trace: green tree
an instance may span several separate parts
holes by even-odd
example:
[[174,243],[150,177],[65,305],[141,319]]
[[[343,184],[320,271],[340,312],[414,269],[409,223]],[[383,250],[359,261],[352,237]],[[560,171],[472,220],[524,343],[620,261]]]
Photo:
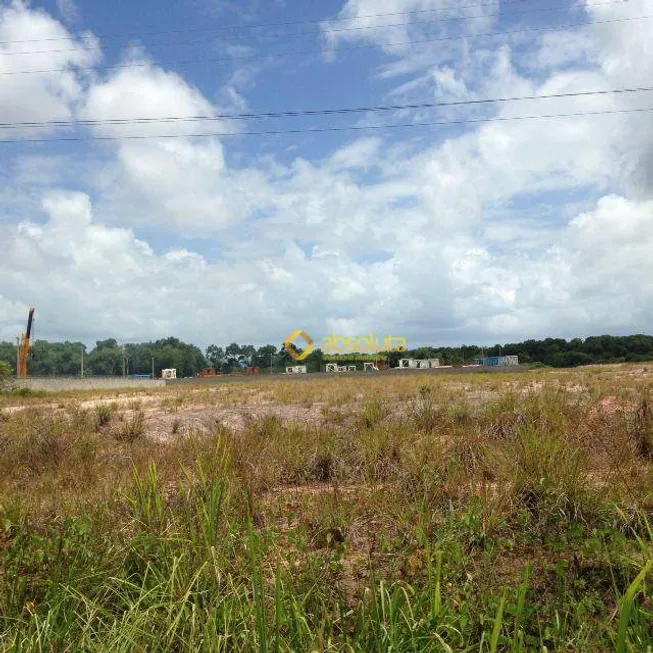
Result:
[[0,390],[4,389],[8,386],[13,375],[13,370],[11,366],[7,363],[3,361],[0,361]]
[[0,342],[0,361],[8,364],[15,374],[16,370],[15,368],[16,364],[17,348],[15,344],[8,342]]
[[114,350],[119,348],[117,340],[113,338],[104,340],[96,341],[96,345],[95,349],[98,350],[105,349],[109,349]]
[[273,367],[278,356],[277,348],[273,345],[268,344],[259,348],[258,349],[251,359],[251,365],[263,369],[268,369]]
[[226,355],[224,349],[214,344],[207,346],[205,357],[209,365],[216,369],[216,370],[221,371],[226,359]]
[[[294,366],[302,363],[298,363],[288,352],[285,347],[285,343],[282,343],[278,353],[276,365],[281,368],[285,371],[285,368],[289,366]],[[300,348],[296,347],[294,343],[290,345],[292,349],[299,354],[301,354],[303,350]]]
[[122,351],[117,347],[97,347],[86,357],[85,366],[89,374],[101,376],[109,376],[120,375],[122,372]]
[[240,367],[241,367],[241,348],[239,344],[234,342],[227,346],[225,350],[226,358],[225,365],[226,371],[231,371]]
[[240,347],[240,354],[239,361],[242,366],[249,366],[252,364],[252,360],[256,353],[256,348],[252,345],[245,345]]

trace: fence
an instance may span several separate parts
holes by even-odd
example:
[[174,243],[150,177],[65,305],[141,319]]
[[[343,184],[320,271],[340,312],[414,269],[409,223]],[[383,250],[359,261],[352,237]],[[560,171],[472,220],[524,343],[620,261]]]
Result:
[[26,388],[36,391],[52,391],[50,392],[73,390],[90,390],[136,388],[144,388],[165,387],[166,383],[163,379],[116,377],[90,377],[86,378],[72,377],[26,377],[12,380],[11,385],[18,388]]

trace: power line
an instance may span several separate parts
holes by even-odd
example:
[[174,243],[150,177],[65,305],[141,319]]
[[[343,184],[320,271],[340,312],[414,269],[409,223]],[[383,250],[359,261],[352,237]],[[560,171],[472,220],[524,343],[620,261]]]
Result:
[[414,123],[400,123],[379,125],[332,126],[312,128],[234,132],[206,132],[190,134],[164,134],[152,135],[148,134],[117,136],[95,136],[73,137],[39,138],[0,139],[0,143],[27,143],[60,142],[134,140],[183,138],[253,136],[313,133],[373,130],[441,126],[445,126],[482,123],[563,118],[639,113],[653,111],[653,107],[643,108],[592,111],[524,116],[498,117],[444,121],[437,121]]
[[[418,25],[419,26],[431,26],[451,22],[464,21],[475,18],[506,18],[528,14],[540,13],[547,13],[569,8],[568,5],[557,5],[559,6],[523,10],[506,13],[502,12],[486,14],[477,14],[445,18],[432,21],[412,21],[397,23],[391,23],[383,25],[371,25],[351,27],[332,28],[328,31],[338,33],[356,31],[375,30]],[[96,50],[96,45],[92,46],[80,46],[73,48],[11,52],[5,52],[2,56],[12,56],[73,53]],[[173,45],[192,45],[214,41],[217,37],[203,37],[205,38],[188,41],[180,41],[176,40],[148,43],[143,45],[150,47]],[[315,30],[301,32],[287,33],[265,34],[262,38],[284,38],[313,35]],[[606,0],[585,5],[584,8],[590,7],[628,3],[634,0]],[[242,40],[251,36],[239,35],[220,39],[222,41]],[[123,44],[118,47],[127,47],[131,44]]]
[[168,122],[182,122],[228,120],[241,120],[298,117],[319,116],[411,110],[420,110],[447,107],[468,106],[536,100],[609,95],[614,94],[626,94],[653,91],[653,86],[639,87],[530,95],[441,102],[431,102],[394,105],[345,108],[291,110],[275,112],[205,115],[174,117],[159,117],[88,119],[84,120],[0,123],[0,129],[7,129],[105,125],[123,125]]
[[[53,37],[47,38],[0,41],[0,45],[19,43],[54,42],[76,40],[80,38],[99,38],[103,39],[116,38],[131,38],[164,34],[191,33],[198,32],[264,28],[269,27],[281,27],[285,26],[324,23],[330,20],[362,20],[372,18],[377,18],[403,16],[418,14],[433,13],[443,11],[456,11],[461,9],[478,7],[495,6],[496,2],[487,2],[483,3],[476,3],[451,7],[442,7],[409,11],[410,12],[395,12],[363,15],[347,19],[316,19],[297,21],[288,21],[272,23],[263,23],[247,25],[237,25],[233,24],[217,27],[188,28],[171,30],[164,30],[136,33],[125,33],[80,35],[79,37]],[[528,1],[526,0],[503,0],[503,4],[516,4]]]
[[[534,32],[557,31],[579,26],[609,24],[617,24],[653,18],[653,14],[643,16],[627,17],[597,21],[584,21],[555,26],[532,27],[475,34],[463,34],[452,36],[435,37],[424,39],[384,43],[383,47],[389,47],[447,41],[471,38],[489,37]],[[231,62],[235,60],[248,60],[273,56],[297,55],[358,50],[376,47],[377,44],[362,44],[355,46],[345,46],[334,48],[286,51],[230,57],[159,61],[155,65],[185,65],[199,63]],[[45,74],[61,72],[66,72],[73,68],[80,70],[92,70],[93,66],[76,66],[72,64],[65,68],[38,70],[2,71],[0,75],[37,74]],[[154,64],[150,62],[117,64],[103,67],[106,70],[141,67],[148,67]]]

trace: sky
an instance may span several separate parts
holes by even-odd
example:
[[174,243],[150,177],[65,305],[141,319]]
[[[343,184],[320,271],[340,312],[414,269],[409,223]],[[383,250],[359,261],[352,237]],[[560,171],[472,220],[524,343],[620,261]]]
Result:
[[328,334],[404,336],[410,346],[507,343],[532,338],[653,333],[653,0],[326,0],[317,4],[290,0],[153,0],[129,1],[49,0],[43,3],[0,0],[0,340],[13,340],[24,329],[29,307],[36,307],[36,337],[92,343],[112,336],[125,343],[174,336],[196,344],[278,343],[298,328],[319,339]]

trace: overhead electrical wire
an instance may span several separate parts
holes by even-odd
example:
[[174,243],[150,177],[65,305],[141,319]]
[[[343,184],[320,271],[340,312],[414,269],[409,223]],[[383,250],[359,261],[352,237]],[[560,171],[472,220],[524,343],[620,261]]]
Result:
[[208,132],[185,134],[151,134],[129,135],[63,137],[49,138],[34,138],[0,139],[0,144],[18,143],[66,142],[81,141],[108,141],[209,137],[228,137],[274,135],[374,130],[427,127],[498,122],[505,122],[547,119],[638,113],[653,111],[653,107],[607,110],[589,111],[523,116],[497,117],[443,121],[435,121],[415,123],[401,123],[377,125],[332,126],[309,128],[270,130],[235,132]]
[[[553,26],[530,27],[482,33],[474,33],[435,37],[423,39],[384,43],[382,47],[388,47],[456,40],[468,38],[472,39],[523,33],[557,31],[590,25],[613,24],[621,24],[634,21],[652,19],[653,15],[626,17],[595,21],[585,21]],[[183,65],[205,63],[230,62],[237,60],[248,60],[273,56],[283,56],[359,50],[378,46],[376,44],[362,44],[355,46],[344,46],[333,48],[326,48],[303,50],[298,50],[264,53],[242,56],[180,60],[173,60],[153,62],[136,62],[104,66],[103,70],[110,70],[139,67],[148,67],[152,65]],[[46,74],[60,72],[66,72],[74,68],[78,70],[93,70],[94,66],[76,66],[72,64],[65,68],[35,70],[1,71],[0,76],[24,74]]]
[[[371,25],[335,28],[330,28],[329,32],[341,33],[355,31],[378,30],[400,27],[419,26],[432,26],[441,24],[478,18],[509,18],[528,14],[552,12],[568,8],[568,5],[557,5],[559,6],[523,10],[506,13],[502,12],[486,14],[477,14],[444,18],[432,21],[412,21],[379,25]],[[91,51],[97,48],[96,44],[91,46],[80,46],[73,48],[42,50],[32,50],[2,53],[2,56],[11,56],[73,53]],[[168,41],[148,43],[143,44],[144,47],[153,47],[173,45],[192,45],[214,41],[218,37],[206,37],[190,41]],[[264,38],[284,38],[313,35],[315,30],[301,32],[268,34],[260,35]],[[584,8],[628,3],[634,0],[607,0],[584,5]],[[220,38],[221,42],[251,38],[249,35],[239,35],[225,38]],[[129,47],[134,44],[126,43],[118,47]]]
[[[228,114],[205,116],[183,116],[93,119],[66,121],[20,122],[0,123],[0,129],[28,129],[32,128],[146,124],[225,120],[243,120],[338,115],[442,108],[558,98],[564,98],[653,91],[653,86],[615,89],[443,102],[416,103],[399,105],[322,109],[312,109],[255,113]],[[378,125],[361,125],[310,127],[294,129],[272,129],[268,130],[163,134],[97,135],[62,137],[0,139],[0,143],[26,143],[107,140],[162,139],[179,138],[252,136],[426,127],[483,123],[593,116],[653,111],[653,107],[590,111],[537,115],[478,118]],[[626,22],[651,19],[653,15],[646,15],[587,21],[550,26],[528,27],[485,33],[472,33],[382,44],[387,47],[511,34],[563,30],[571,27]],[[423,21],[371,26],[332,28],[332,32],[387,28],[421,24],[426,25],[484,17],[506,17],[530,13],[553,11],[563,7],[551,7],[504,13],[445,18],[438,21]],[[374,43],[356,46],[267,53],[216,59],[206,58],[196,60],[157,62],[153,65],[172,63],[183,64],[277,56],[357,50],[374,46]],[[0,75],[28,74],[64,72],[74,68],[84,69],[88,67],[72,66],[60,69],[15,71],[1,71]],[[433,9],[362,16],[355,19],[418,14],[449,8]],[[74,49],[3,53],[9,55],[75,52],[92,48],[79,47]],[[262,25],[236,26],[247,28],[301,24],[325,23],[324,19]],[[151,62],[134,62],[103,67],[113,69],[151,66]],[[73,37],[0,42],[0,44],[71,40]],[[588,7],[625,3],[632,0],[608,0],[589,4]],[[207,29],[173,30],[149,33],[181,33],[191,31],[215,31]],[[479,6],[490,6],[490,3],[457,6],[450,9]],[[313,33],[305,32],[294,34],[281,34],[273,36],[285,37]],[[526,0],[512,0],[510,5]]]
[[[348,18],[337,18],[315,19],[296,21],[290,21],[244,25],[231,24],[218,27],[187,28],[170,30],[160,30],[147,32],[107,34],[94,34],[65,37],[52,37],[46,38],[0,41],[0,45],[19,43],[51,42],[76,40],[80,38],[99,38],[103,39],[116,38],[131,38],[164,34],[172,34],[198,32],[265,28],[270,27],[279,27],[295,25],[327,23],[331,20],[340,21],[390,17],[439,12],[444,11],[456,11],[460,9],[490,6],[496,6],[496,2],[488,2],[484,3],[475,3],[450,7],[440,7],[428,9],[418,9],[406,12],[397,12],[370,14]],[[503,0],[503,4],[519,4],[528,0]]]
[[90,119],[67,121],[22,122],[0,123],[0,129],[13,129],[86,126],[146,124],[151,123],[164,123],[226,120],[245,120],[338,115],[429,109],[484,105],[489,104],[550,99],[563,99],[568,98],[649,92],[653,91],[653,85],[643,87],[636,87],[530,95],[438,102],[412,103],[408,104],[344,108],[305,109],[270,112],[184,116]]

